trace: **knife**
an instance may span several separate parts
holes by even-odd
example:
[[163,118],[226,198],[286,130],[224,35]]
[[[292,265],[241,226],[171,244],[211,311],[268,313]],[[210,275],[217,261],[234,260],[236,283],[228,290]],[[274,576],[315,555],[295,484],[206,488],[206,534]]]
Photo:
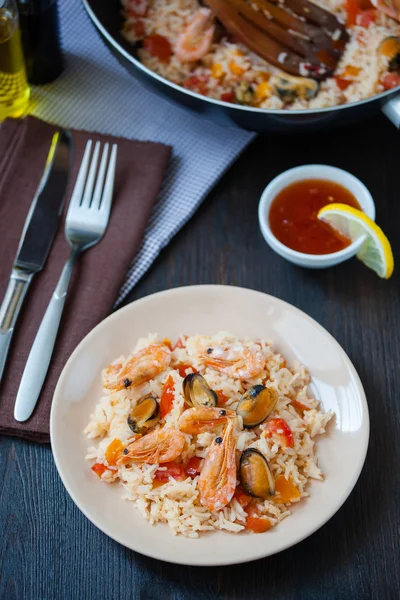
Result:
[[17,319],[33,275],[43,269],[55,235],[64,204],[66,191],[72,159],[72,140],[67,132],[57,131],[53,136],[43,175],[30,208],[23,230],[17,254],[11,273],[9,282],[0,309],[0,381],[2,377],[11,340]]

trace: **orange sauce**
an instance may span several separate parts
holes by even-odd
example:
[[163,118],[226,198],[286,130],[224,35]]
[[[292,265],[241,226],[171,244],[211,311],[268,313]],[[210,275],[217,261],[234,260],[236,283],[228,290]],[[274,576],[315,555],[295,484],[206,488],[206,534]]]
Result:
[[332,203],[340,203],[349,205],[360,210],[360,205],[351,192],[339,184],[326,180],[310,179],[296,182],[286,187],[276,196],[271,205],[269,213],[269,221],[272,232],[281,243],[298,252],[317,255],[328,254],[341,250],[350,245],[351,240],[336,231],[328,224],[318,219],[317,214],[322,207]]

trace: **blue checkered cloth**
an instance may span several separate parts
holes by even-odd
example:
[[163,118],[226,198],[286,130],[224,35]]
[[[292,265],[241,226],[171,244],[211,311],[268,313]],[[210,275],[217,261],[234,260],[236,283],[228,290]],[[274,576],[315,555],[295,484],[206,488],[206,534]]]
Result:
[[237,130],[218,127],[180,109],[144,89],[137,81],[124,70],[103,44],[79,0],[59,1],[62,37],[67,69],[53,84],[33,89],[33,114],[42,119],[61,126],[136,139],[162,142],[173,146],[173,157],[158,201],[149,222],[142,245],[133,261],[117,300],[117,306],[149,268],[161,250],[190,218],[217,181],[253,138],[254,134]]

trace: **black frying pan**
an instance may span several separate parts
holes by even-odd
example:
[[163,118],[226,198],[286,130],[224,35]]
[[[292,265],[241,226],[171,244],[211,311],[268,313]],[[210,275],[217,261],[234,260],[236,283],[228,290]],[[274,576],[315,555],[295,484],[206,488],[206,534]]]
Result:
[[269,110],[230,104],[203,96],[174,84],[148,69],[135,56],[135,48],[121,36],[122,20],[119,0],[82,0],[91,19],[107,45],[121,63],[136,78],[152,91],[197,114],[220,125],[238,127],[257,132],[273,131],[298,132],[338,126],[354,122],[381,110],[400,128],[400,87],[382,93],[371,98],[354,103],[323,109],[311,109],[298,111],[290,110]]

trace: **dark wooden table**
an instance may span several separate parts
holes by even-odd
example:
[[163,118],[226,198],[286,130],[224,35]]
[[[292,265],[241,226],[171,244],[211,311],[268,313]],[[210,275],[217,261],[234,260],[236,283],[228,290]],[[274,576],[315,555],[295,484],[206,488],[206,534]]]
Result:
[[[158,562],[131,552],[100,533],[79,511],[67,494],[58,476],[49,447],[1,437],[0,441],[0,598],[8,600],[37,599],[138,599],[208,600],[220,598],[245,599],[396,599],[400,597],[399,519],[400,511],[400,387],[398,374],[400,362],[400,236],[400,133],[381,116],[352,128],[302,137],[261,136],[230,170],[190,222],[164,252],[130,296],[130,301],[160,290],[188,284],[215,283],[238,285],[264,291],[290,302],[310,314],[341,343],[356,366],[366,390],[371,415],[371,438],[366,464],[353,493],[341,509],[323,528],[299,545],[272,557],[249,564],[219,568],[191,568]],[[398,266],[390,282],[382,281],[355,259],[337,268],[316,272],[293,267],[268,249],[258,230],[257,205],[262,189],[280,171],[300,164],[321,162],[343,167],[361,178],[373,194],[377,207],[377,219],[391,240]]]

